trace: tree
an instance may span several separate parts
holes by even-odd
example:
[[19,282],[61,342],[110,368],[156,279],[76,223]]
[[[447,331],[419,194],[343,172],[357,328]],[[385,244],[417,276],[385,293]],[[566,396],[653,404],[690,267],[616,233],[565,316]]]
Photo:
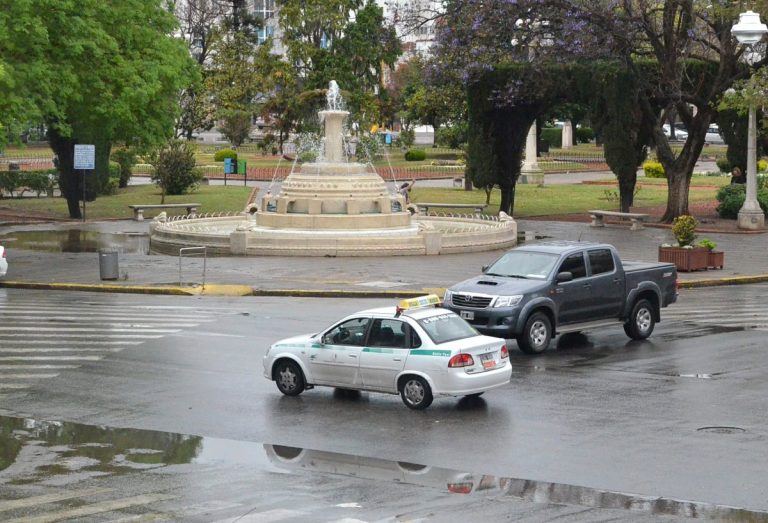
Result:
[[[714,117],[719,99],[734,81],[747,77],[751,72],[739,62],[745,51],[729,33],[742,3],[722,2],[696,2],[689,0],[601,0],[589,2],[573,0],[530,0],[477,2],[473,0],[446,0],[436,52],[437,71],[445,78],[457,78],[465,85],[471,84],[478,76],[499,64],[514,62],[528,62],[543,69],[550,62],[574,62],[604,58],[618,60],[626,64],[642,84],[637,102],[645,120],[654,122],[652,137],[658,158],[665,167],[668,183],[668,203],[662,221],[670,222],[676,217],[688,213],[688,193],[692,172],[704,144],[706,131]],[[672,149],[661,127],[673,110],[688,128],[688,138],[681,149]],[[504,104],[522,103],[520,96],[521,84],[509,84],[493,95]],[[759,11],[767,5],[765,1],[751,2],[751,7]],[[765,65],[767,57],[752,66],[757,70]]]
[[193,149],[187,141],[172,140],[159,149],[153,156],[151,162],[155,168],[152,177],[152,181],[161,188],[161,204],[165,203],[165,194],[176,195],[184,194],[189,190],[195,187],[202,177],[195,167],[196,162]]
[[[93,198],[100,179],[108,176],[108,162],[112,143],[117,140],[128,145],[147,146],[165,141],[171,134],[178,109],[177,97],[180,90],[194,79],[196,71],[183,42],[172,36],[177,24],[174,15],[164,8],[164,0],[124,0],[120,2],[104,2],[96,0],[0,0],[0,12],[18,14],[21,18],[0,17],[0,33],[10,30],[10,38],[0,40],[0,54],[7,65],[11,90],[0,95],[0,106],[11,105],[11,114],[23,113],[44,119],[48,129],[49,143],[57,156],[61,190],[68,203],[70,218],[81,217],[78,201],[82,196],[82,174],[74,172],[74,145],[81,142],[96,145],[96,168],[88,182],[88,197]],[[29,35],[23,37],[23,29],[29,30]]]
[[298,92],[326,89],[331,80],[336,80],[346,94],[345,99],[348,106],[362,126],[379,120],[382,104],[382,84],[383,66],[393,67],[401,52],[400,42],[393,27],[386,26],[382,9],[372,1],[354,0],[329,0],[322,2],[307,2],[303,0],[280,0],[280,22],[283,32],[282,41],[286,48],[289,63],[295,69]]

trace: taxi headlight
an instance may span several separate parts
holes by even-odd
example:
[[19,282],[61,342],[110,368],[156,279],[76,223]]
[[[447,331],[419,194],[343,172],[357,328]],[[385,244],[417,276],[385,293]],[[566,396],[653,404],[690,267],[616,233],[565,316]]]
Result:
[[498,296],[495,301],[493,307],[507,307],[517,305],[522,299],[524,295],[514,295],[512,296]]

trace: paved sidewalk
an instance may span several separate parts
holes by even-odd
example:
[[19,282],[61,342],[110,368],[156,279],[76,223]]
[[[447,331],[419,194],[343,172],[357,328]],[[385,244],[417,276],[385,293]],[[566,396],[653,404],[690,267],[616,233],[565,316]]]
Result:
[[[14,248],[13,242],[5,242],[10,269],[0,287],[49,288],[123,292],[236,295],[377,296],[408,296],[442,291],[445,287],[479,273],[481,267],[501,255],[502,251],[435,256],[370,258],[234,257],[208,258],[206,262],[205,289],[201,288],[204,260],[197,258],[183,258],[180,279],[179,258],[174,256],[119,253],[118,257],[120,280],[100,281],[98,253],[94,252],[42,252]],[[630,231],[627,225],[608,225],[603,228],[592,228],[586,223],[520,220],[517,225],[526,242],[560,239],[605,242],[615,245],[625,260],[656,261],[658,245],[673,242],[670,229],[647,227],[638,231]],[[725,252],[725,269],[680,274],[681,286],[714,285],[768,281],[768,234],[711,234],[707,235]],[[71,231],[73,240],[80,237],[80,230],[119,235],[139,241],[147,241],[138,235],[148,232],[148,222],[121,220],[82,224],[74,222],[11,226],[3,228],[3,236],[24,231]]]

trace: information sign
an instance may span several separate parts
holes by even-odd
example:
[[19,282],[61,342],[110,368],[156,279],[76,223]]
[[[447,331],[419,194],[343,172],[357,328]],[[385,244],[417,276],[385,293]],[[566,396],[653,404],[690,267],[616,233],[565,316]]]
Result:
[[95,170],[95,145],[89,144],[76,144],[74,147],[74,169],[85,170]]

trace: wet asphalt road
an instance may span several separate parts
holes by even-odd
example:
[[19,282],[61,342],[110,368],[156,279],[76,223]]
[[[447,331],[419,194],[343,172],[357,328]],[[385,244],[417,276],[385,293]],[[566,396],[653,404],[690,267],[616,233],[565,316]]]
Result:
[[[440,398],[425,412],[409,412],[396,396],[365,394],[349,397],[320,388],[286,399],[261,374],[261,358],[267,345],[286,335],[314,331],[355,310],[386,304],[383,300],[223,298],[182,298],[0,290],[0,415],[204,436],[209,441],[233,440],[239,442],[213,446],[255,448],[259,463],[249,463],[250,450],[209,464],[210,469],[185,469],[184,462],[141,474],[139,481],[121,474],[102,479],[128,491],[149,480],[164,484],[178,502],[156,498],[152,506],[183,519],[204,521],[220,512],[229,516],[260,501],[255,514],[284,510],[300,511],[308,522],[320,513],[330,521],[352,516],[368,521],[403,513],[414,519],[425,506],[434,521],[451,520],[472,505],[491,519],[516,512],[523,520],[536,521],[561,517],[572,522],[650,517],[642,511],[617,516],[609,510],[547,504],[548,496],[531,498],[546,503],[510,502],[508,496],[457,501],[440,490],[401,490],[389,475],[391,466],[359,465],[359,459],[421,464],[434,469],[473,473],[475,490],[482,475],[494,478],[495,492],[501,492],[498,477],[589,489],[592,499],[601,490],[768,510],[764,451],[767,437],[765,368],[768,364],[764,341],[768,314],[761,311],[766,286],[757,285],[686,291],[648,342],[629,342],[620,328],[561,338],[542,356],[531,358],[512,350],[514,375],[509,387],[489,392],[477,403]],[[344,467],[331,464],[341,476],[327,476],[328,469],[294,466],[292,475],[277,474],[262,442],[356,457],[356,471],[373,469],[373,484],[348,479]],[[184,485],[208,481],[218,503],[232,502],[231,507],[208,505],[182,516],[194,496]],[[78,482],[42,469],[38,483],[64,481],[71,488]],[[76,459],[71,475],[92,482],[91,461],[78,468]],[[180,473],[163,483],[157,479],[171,469]],[[107,332],[90,331],[107,321],[114,323]],[[0,485],[18,465],[0,472]],[[214,487],[224,478],[236,488]],[[248,490],[249,483],[267,491]]]

